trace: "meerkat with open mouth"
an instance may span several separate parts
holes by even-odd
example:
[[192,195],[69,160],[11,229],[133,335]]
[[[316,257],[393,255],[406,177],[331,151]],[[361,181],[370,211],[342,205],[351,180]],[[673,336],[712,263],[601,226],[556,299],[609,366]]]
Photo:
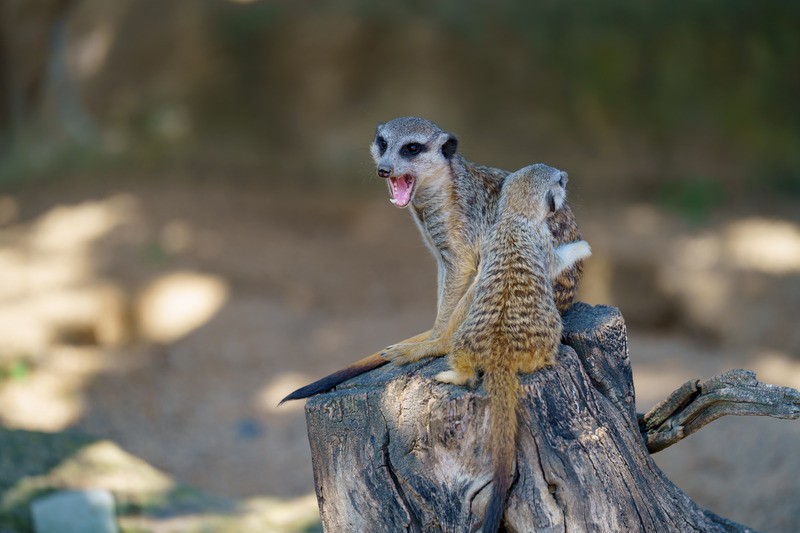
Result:
[[[472,163],[459,154],[457,138],[430,121],[419,117],[401,117],[378,125],[370,150],[379,177],[386,179],[391,204],[408,209],[437,262],[438,280],[437,315],[432,329],[389,347],[291,393],[283,401],[305,398],[326,391],[351,378],[378,367],[390,360],[402,365],[428,356],[444,355],[449,345],[448,326],[451,315],[477,274],[481,246],[497,216],[497,207],[503,183],[510,172]],[[582,262],[578,261],[552,281],[556,306],[562,314],[573,304],[582,272]],[[546,218],[556,246],[577,241],[582,238],[570,207],[566,203]]]

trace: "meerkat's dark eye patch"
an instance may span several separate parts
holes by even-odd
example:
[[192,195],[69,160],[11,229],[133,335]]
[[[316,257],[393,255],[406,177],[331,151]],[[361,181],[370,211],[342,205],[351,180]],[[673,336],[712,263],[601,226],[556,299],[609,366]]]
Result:
[[378,136],[376,139],[376,144],[379,150],[380,155],[384,154],[388,146],[387,142],[382,136]]
[[401,149],[400,155],[408,158],[413,157],[423,152],[427,151],[427,146],[423,144],[413,142],[405,144]]

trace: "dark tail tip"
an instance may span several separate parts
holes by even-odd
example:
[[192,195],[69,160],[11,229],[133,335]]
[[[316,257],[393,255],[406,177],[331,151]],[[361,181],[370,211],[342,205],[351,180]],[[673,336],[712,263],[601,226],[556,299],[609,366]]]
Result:
[[288,401],[303,399],[331,390],[336,386],[352,378],[384,365],[388,363],[388,360],[384,359],[378,354],[374,354],[355,363],[344,369],[340,370],[296,390],[288,395],[279,402],[279,406]]
[[505,510],[505,493],[502,493],[495,488],[492,493],[490,501],[487,507],[481,530],[482,533],[495,533],[499,530]]
[[502,521],[504,515],[507,496],[511,483],[511,479],[507,477],[504,473],[496,472],[493,479],[492,486],[492,492],[484,516],[480,529],[481,533],[495,533],[499,531]]
[[286,402],[295,400],[304,399],[319,393],[329,390],[329,388],[324,388],[319,383],[324,380],[319,380],[308,385],[302,387],[294,391],[285,397],[279,402],[278,406],[280,406]]

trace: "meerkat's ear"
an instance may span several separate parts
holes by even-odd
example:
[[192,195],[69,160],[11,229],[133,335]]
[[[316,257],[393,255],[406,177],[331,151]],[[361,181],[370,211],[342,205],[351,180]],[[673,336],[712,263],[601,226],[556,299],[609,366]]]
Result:
[[548,191],[547,194],[546,199],[549,211],[549,213],[554,213],[557,209],[556,203],[555,196],[552,191]]
[[458,144],[458,141],[455,136],[448,134],[448,135],[444,143],[442,144],[441,149],[443,156],[448,160],[452,158],[456,152]]

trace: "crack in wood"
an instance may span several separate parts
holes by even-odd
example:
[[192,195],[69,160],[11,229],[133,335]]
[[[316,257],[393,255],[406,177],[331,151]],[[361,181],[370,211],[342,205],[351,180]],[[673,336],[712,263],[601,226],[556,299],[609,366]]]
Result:
[[409,523],[407,532],[409,529],[415,533],[422,533],[421,521],[414,511],[406,494],[397,476],[392,463],[389,450],[390,434],[388,424],[384,416],[385,437],[381,449],[384,461],[384,465],[394,488],[402,502],[405,509],[409,517]]
[[547,485],[548,492],[561,513],[561,522],[564,533],[566,533],[566,501],[561,497],[560,490],[559,480],[552,480],[552,473],[545,469],[542,457],[540,446],[537,440],[536,435],[531,432],[531,436],[533,442],[538,465],[543,479]]
[[[473,516],[473,504],[476,497],[485,489],[491,485],[492,479],[488,479],[484,484],[479,487],[471,494],[467,500],[467,504],[466,508],[467,512],[467,516]],[[473,531],[479,527],[479,524],[474,524]]]

